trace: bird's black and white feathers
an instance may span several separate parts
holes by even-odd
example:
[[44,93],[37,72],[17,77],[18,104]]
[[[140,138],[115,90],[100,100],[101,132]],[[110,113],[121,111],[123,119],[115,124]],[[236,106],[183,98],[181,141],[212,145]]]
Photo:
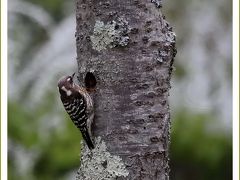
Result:
[[91,137],[91,126],[93,119],[94,115],[93,108],[93,102],[91,97],[88,93],[84,88],[80,87],[73,82],[73,78],[74,74],[71,76],[66,76],[61,78],[58,83],[58,86],[61,100],[63,104],[65,109],[69,115],[71,119],[78,129],[81,131],[83,139],[84,139],[89,149],[93,149],[94,147]]

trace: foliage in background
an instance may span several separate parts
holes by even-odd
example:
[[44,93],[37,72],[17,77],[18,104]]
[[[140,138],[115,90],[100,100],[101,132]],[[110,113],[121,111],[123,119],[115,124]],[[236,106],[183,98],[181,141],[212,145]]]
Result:
[[48,106],[50,104],[48,100],[48,103],[30,112],[23,108],[18,104],[10,102],[8,106],[8,122],[9,142],[9,153],[8,157],[9,165],[9,176],[13,179],[59,179],[76,169],[79,163],[79,158],[78,160],[79,153],[81,136],[79,132],[72,123],[67,116],[61,113],[61,117],[65,117],[63,124],[64,128],[51,128],[47,131],[38,127],[41,122],[41,117],[45,115],[49,111]]
[[203,114],[193,114],[190,112],[183,110],[175,115],[176,118],[172,125],[171,144],[170,152],[171,179],[182,180],[209,180],[221,180],[232,179],[232,143],[231,135],[214,129],[209,128],[209,123],[217,122],[211,115]]
[[[80,141],[81,137],[79,132],[73,125],[64,111],[59,99],[55,85],[59,77],[67,73],[71,73],[77,69],[74,37],[75,29],[74,1],[54,0],[9,0],[9,60],[8,127],[8,174],[10,180],[59,179],[73,179],[78,168],[79,160]],[[231,4],[222,0],[216,0],[200,2],[196,1],[181,0],[177,1],[166,1],[163,11],[171,25],[173,25],[177,35],[178,52],[175,63],[176,69],[174,76],[170,98],[171,102],[171,111],[175,113],[172,117],[172,140],[170,152],[171,174],[171,180],[209,180],[231,179],[232,162],[231,143],[231,96],[231,49]]]
[[56,22],[61,21],[61,20],[64,16],[65,11],[64,10],[65,6],[63,5],[66,5],[65,0],[25,0],[32,3],[43,8],[44,9],[52,16],[50,17],[53,17]]
[[[74,60],[75,53],[74,36],[74,15],[69,14],[73,8],[73,2],[57,1],[52,0],[48,1],[39,1],[33,5],[34,1],[10,0],[9,5],[9,86],[8,109],[8,171],[9,179],[22,179],[26,180],[43,179],[70,179],[77,170],[79,162],[79,153],[81,136],[79,131],[74,127],[72,123],[64,112],[58,96],[56,83],[58,78],[66,73],[73,72],[75,63]],[[64,33],[64,39],[62,38]]]
[[195,0],[191,1],[187,0],[180,0],[178,1],[166,1],[163,9],[167,19],[173,27],[177,37],[177,49],[178,51],[176,59],[174,63],[176,67],[176,72],[173,77],[172,87],[170,99],[171,105],[174,111],[184,108],[195,113],[211,113],[219,121],[218,125],[223,127],[223,131],[231,131],[232,107],[232,22],[232,1],[216,0],[199,1]]

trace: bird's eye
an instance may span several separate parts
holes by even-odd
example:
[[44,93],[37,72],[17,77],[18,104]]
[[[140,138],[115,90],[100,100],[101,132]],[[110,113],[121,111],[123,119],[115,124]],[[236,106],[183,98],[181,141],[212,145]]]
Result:
[[68,79],[67,77],[67,81],[70,82],[71,80],[70,76]]

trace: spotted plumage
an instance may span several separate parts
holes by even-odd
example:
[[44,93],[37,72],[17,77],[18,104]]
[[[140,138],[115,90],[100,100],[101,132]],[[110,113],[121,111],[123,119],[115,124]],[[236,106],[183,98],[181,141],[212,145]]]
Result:
[[84,139],[89,149],[93,149],[94,147],[91,137],[91,126],[93,119],[94,115],[93,108],[93,102],[91,97],[88,93],[84,88],[80,87],[73,82],[73,78],[74,74],[71,76],[65,76],[61,78],[58,82],[58,87],[60,95],[61,100],[65,109],[69,115],[72,121],[79,130],[81,131],[83,139]]

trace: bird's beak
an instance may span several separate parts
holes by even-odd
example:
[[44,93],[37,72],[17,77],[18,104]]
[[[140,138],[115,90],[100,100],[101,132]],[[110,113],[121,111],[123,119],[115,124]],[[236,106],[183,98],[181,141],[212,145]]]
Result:
[[71,77],[72,77],[73,80],[75,73],[76,72],[74,72]]

